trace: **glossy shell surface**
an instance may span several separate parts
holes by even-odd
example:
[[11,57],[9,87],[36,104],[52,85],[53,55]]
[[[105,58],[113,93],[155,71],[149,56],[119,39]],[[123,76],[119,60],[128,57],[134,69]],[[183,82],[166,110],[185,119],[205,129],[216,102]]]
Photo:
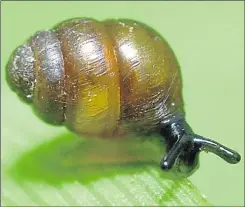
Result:
[[17,48],[8,66],[8,80],[13,89],[25,100],[32,103],[40,117],[49,123],[66,125],[69,129],[81,135],[100,137],[123,137],[131,131],[140,132],[150,132],[155,130],[161,121],[176,113],[183,113],[182,102],[180,69],[176,58],[167,42],[156,32],[144,24],[131,20],[111,20],[99,21],[92,19],[85,18],[68,20],[49,30],[37,32],[26,44]]

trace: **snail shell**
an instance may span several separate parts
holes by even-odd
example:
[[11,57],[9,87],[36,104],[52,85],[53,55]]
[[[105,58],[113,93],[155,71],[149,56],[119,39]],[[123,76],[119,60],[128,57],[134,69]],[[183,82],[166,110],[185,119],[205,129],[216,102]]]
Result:
[[114,20],[98,21],[93,19],[86,18],[82,19],[73,19],[63,22],[51,30],[39,31],[15,51],[8,65],[7,79],[11,86],[23,100],[32,104],[37,113],[42,119],[51,124],[64,125],[74,132],[80,135],[100,137],[123,137],[132,131],[137,132],[153,132],[158,127],[160,122],[177,113],[184,115],[182,103],[180,69],[176,57],[167,42],[156,32],[144,24],[131,20]]

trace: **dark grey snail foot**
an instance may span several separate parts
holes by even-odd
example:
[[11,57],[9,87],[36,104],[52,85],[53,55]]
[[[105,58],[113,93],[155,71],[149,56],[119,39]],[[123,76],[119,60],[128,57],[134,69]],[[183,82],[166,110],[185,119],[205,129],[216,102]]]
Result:
[[165,140],[167,147],[167,152],[165,156],[161,159],[160,165],[161,169],[166,172],[173,171],[184,174],[189,175],[196,170],[199,164],[198,161],[198,156],[201,151],[211,152],[217,155],[229,163],[234,164],[238,163],[241,159],[241,156],[237,152],[222,145],[210,139],[205,138],[199,135],[193,133],[191,129],[187,123],[182,119],[174,117],[174,119],[170,119],[161,125],[161,133]]

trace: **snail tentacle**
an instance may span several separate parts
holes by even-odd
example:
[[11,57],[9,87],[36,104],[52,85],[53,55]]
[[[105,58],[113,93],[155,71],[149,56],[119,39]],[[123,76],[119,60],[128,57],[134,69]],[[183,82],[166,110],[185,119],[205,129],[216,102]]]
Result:
[[211,152],[215,154],[223,159],[227,162],[231,164],[236,164],[241,160],[241,156],[235,151],[224,146],[217,142],[212,140],[193,133],[192,129],[189,126],[183,118],[178,118],[178,115],[161,123],[161,134],[165,139],[167,149],[167,153],[163,157],[160,163],[161,170],[167,171],[176,170],[176,166],[178,166],[178,171],[185,173],[190,173],[197,169],[198,165],[198,154],[202,151]]

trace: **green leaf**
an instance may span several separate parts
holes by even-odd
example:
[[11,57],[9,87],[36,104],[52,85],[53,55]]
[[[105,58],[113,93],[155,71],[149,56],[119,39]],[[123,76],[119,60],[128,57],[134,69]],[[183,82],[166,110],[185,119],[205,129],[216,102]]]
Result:
[[[12,148],[15,153],[3,153],[8,156],[1,157],[3,161],[2,190],[2,205],[17,205],[28,206],[32,205],[53,206],[67,206],[71,205],[76,206],[109,206],[113,205],[120,206],[142,206],[146,205],[151,206],[184,206],[210,205],[203,195],[186,179],[178,181],[174,181],[163,178],[158,166],[151,162],[151,155],[155,156],[158,152],[154,146],[152,141],[136,144],[137,142],[128,141],[118,144],[118,142],[96,140],[92,139],[87,141],[70,133],[55,137],[49,141],[45,141],[40,144],[31,143],[38,146],[28,150],[28,139],[23,135],[17,135],[22,137],[22,142],[12,142]],[[21,151],[23,144],[26,148],[26,150]]]
[[112,205],[121,206],[130,206],[134,205],[141,206],[145,205],[154,206],[158,205],[165,206],[181,206],[185,205],[190,206],[206,206],[210,204],[207,201],[188,180],[186,180],[175,182],[162,179],[158,176],[156,169],[148,166],[144,172],[125,175],[118,175],[108,178],[101,178],[89,184],[85,184],[75,181],[69,184],[62,184],[61,186],[57,186],[40,182],[40,183],[27,182],[23,183],[17,183],[10,179],[4,181],[3,186],[2,205],[20,205],[24,206],[33,205],[52,205],[63,206],[67,205],[102,206],[108,206]]

